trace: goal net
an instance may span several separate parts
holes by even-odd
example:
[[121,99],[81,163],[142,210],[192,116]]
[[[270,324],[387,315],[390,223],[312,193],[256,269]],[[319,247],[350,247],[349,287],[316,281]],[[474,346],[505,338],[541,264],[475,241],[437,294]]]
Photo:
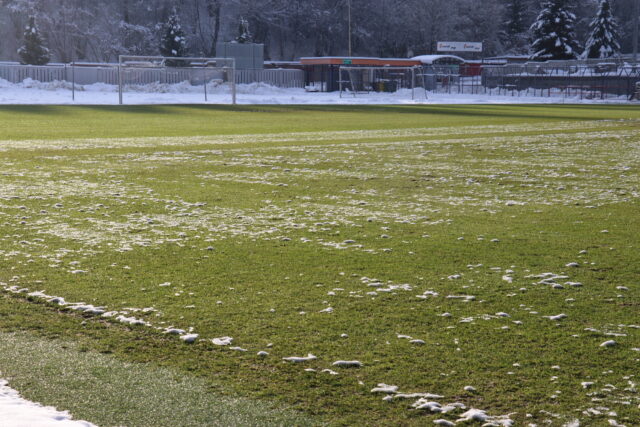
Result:
[[232,104],[236,104],[235,60],[231,58],[171,57],[150,56],[119,56],[118,73],[119,99],[120,104],[124,103],[125,93],[130,92],[186,93],[197,94],[206,102],[214,95],[223,94]]
[[378,67],[342,66],[339,70],[339,76],[340,96],[347,94],[355,96],[374,93],[392,93],[407,96],[411,96],[411,99],[416,99],[416,96],[427,97],[424,81],[424,74],[421,67],[388,67],[384,66]]

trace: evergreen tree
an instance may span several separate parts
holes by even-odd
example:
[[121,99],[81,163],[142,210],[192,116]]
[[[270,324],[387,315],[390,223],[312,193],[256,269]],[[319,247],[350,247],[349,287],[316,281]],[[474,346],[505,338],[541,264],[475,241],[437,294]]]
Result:
[[537,60],[558,60],[577,59],[579,48],[574,31],[576,16],[571,11],[568,5],[569,0],[547,0],[542,3],[542,9],[535,22],[531,27],[533,39],[531,46],[532,55],[530,59]]
[[238,37],[236,38],[236,42],[241,43],[252,43],[253,37],[250,31],[249,26],[249,22],[245,18],[241,17],[239,25]]
[[[160,49],[161,54],[166,57],[184,57],[186,49],[186,37],[181,27],[177,13],[174,8],[166,24],[164,25],[165,29],[161,42]],[[171,61],[173,64],[166,63],[169,65],[177,65],[179,61]]]
[[526,22],[527,18],[528,6],[526,0],[507,0],[505,7],[505,13],[504,28],[500,35],[500,38],[506,50],[511,53],[525,53],[528,49],[527,31],[528,27]]
[[589,38],[587,42],[583,56],[587,58],[606,58],[612,56],[620,51],[620,47],[616,21],[612,13],[611,5],[609,0],[601,0],[598,12],[596,17],[591,24],[591,30]]
[[49,49],[45,47],[42,39],[35,23],[35,19],[32,15],[29,19],[29,24],[25,27],[24,36],[24,45],[17,50],[22,64],[37,65],[44,65],[48,63],[50,59]]

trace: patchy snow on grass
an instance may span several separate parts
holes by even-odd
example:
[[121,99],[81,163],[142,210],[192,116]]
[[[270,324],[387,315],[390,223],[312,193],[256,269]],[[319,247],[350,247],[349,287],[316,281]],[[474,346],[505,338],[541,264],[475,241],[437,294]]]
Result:
[[65,411],[59,411],[52,407],[46,407],[36,403],[23,399],[17,391],[9,387],[7,381],[0,379],[0,425],[12,427],[95,427],[95,425],[86,421],[79,421],[73,420],[70,414]]

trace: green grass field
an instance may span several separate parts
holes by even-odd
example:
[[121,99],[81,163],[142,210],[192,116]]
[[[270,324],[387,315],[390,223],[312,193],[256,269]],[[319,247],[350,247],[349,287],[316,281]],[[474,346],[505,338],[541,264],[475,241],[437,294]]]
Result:
[[[0,107],[0,284],[0,375],[26,397],[73,412],[75,417],[103,425],[430,425],[438,418],[456,422],[469,408],[483,410],[495,425],[563,425],[579,420],[582,425],[607,425],[610,419],[629,426],[640,424],[640,397],[636,389],[640,352],[640,110],[635,106],[523,106],[289,107]],[[192,345],[165,331],[172,328],[199,335]],[[378,384],[398,386],[396,394],[372,393]],[[282,358],[311,355],[314,359],[295,364]],[[214,345],[212,338],[233,337],[229,346]],[[333,366],[335,361],[359,361],[360,367]],[[155,392],[118,394],[138,388]],[[134,318],[147,325],[129,325]]]

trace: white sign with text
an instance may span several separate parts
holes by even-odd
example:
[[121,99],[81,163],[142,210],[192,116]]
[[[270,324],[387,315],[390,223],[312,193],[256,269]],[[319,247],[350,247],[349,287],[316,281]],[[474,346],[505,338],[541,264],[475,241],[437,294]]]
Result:
[[483,42],[437,42],[437,50],[441,52],[483,52]]

